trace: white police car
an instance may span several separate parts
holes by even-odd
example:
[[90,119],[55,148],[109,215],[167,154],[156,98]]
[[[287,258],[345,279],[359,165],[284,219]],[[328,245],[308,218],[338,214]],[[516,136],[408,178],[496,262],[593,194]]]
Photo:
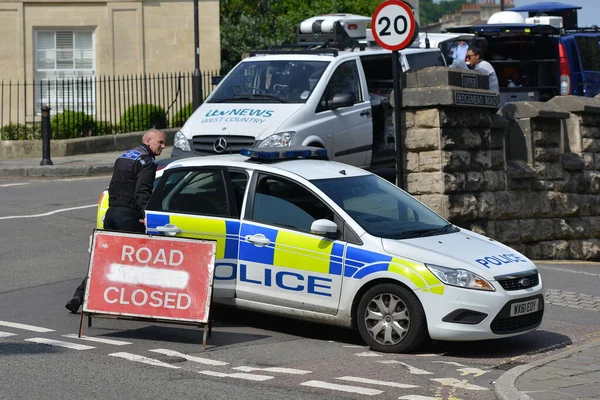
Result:
[[385,352],[401,352],[416,349],[428,336],[441,340],[477,340],[508,337],[530,331],[541,324],[544,307],[541,279],[535,265],[523,255],[493,240],[450,224],[426,206],[392,184],[367,171],[348,165],[316,158],[325,156],[325,149],[290,147],[242,151],[247,155],[226,155],[191,158],[176,161],[167,167],[149,202],[146,212],[147,233],[217,240],[217,249],[213,301],[243,308],[346,327],[357,327],[362,337],[372,349]]

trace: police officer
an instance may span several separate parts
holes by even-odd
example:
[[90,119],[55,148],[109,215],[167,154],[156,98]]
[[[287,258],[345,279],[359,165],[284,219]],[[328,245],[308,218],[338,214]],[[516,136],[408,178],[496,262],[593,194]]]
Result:
[[[145,233],[144,218],[144,210],[151,194],[156,172],[155,156],[159,155],[166,146],[164,132],[154,128],[147,131],[142,138],[142,145],[127,151],[116,160],[111,181],[109,185],[109,206],[104,219],[104,229],[138,233]],[[85,278],[75,292],[72,299],[65,306],[71,313],[76,313],[83,302],[86,280]]]

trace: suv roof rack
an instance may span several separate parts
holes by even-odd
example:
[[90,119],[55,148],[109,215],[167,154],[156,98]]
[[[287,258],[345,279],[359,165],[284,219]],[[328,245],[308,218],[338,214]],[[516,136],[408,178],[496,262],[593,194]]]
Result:
[[250,57],[258,55],[269,55],[302,54],[328,54],[337,57],[339,53],[337,49],[314,49],[301,48],[297,49],[289,49],[259,50],[255,50],[248,53]]

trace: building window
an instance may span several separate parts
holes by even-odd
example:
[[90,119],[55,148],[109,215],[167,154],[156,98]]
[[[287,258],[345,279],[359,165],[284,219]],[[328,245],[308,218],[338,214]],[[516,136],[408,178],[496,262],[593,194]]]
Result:
[[94,32],[89,30],[77,30],[73,31],[63,30],[50,31],[46,30],[37,30],[35,37],[35,45],[36,65],[35,69],[36,91],[36,110],[39,115],[41,105],[51,105],[53,114],[68,110],[81,111],[91,115],[95,114],[95,69]]

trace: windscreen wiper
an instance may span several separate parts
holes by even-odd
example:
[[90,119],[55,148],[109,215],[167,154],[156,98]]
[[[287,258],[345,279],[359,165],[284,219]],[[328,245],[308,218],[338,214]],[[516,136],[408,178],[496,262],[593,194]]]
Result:
[[454,232],[454,228],[452,224],[448,224],[440,228],[428,229],[420,229],[407,231],[400,234],[395,239],[402,239],[422,237],[428,236],[432,236],[438,234],[446,233],[450,231]]
[[247,101],[259,99],[261,98],[266,99],[271,99],[276,100],[281,103],[287,103],[287,101],[276,96],[268,94],[255,94],[251,95],[241,95],[227,98],[218,100],[210,101],[216,103],[234,102],[242,100],[243,101]]

